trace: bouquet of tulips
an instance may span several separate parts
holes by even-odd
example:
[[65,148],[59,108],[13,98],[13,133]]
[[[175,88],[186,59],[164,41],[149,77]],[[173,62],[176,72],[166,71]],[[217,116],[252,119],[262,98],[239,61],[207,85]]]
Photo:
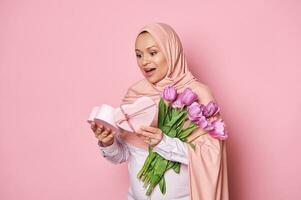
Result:
[[[200,136],[198,136],[189,142],[187,142],[187,138],[195,129],[199,127],[207,131],[205,134],[209,133],[213,137],[219,139],[224,140],[228,137],[225,128],[225,122],[221,119],[217,119],[213,121],[210,120],[219,113],[220,109],[216,103],[212,101],[205,105],[197,103],[198,97],[190,88],[186,88],[183,93],[178,94],[175,88],[171,86],[167,86],[161,94],[161,97],[159,103],[158,126],[162,131],[166,135],[173,138],[179,138],[181,141],[186,142],[194,149],[195,147],[191,142]],[[163,195],[166,191],[166,185],[164,177],[164,173],[169,169],[173,169],[176,174],[180,172],[180,163],[178,162],[167,160],[157,153],[153,151],[150,146],[148,149],[149,154],[145,161],[143,166],[137,175],[138,178],[144,182],[144,187],[148,187],[146,195],[150,195],[157,184],[159,184],[160,190]],[[185,121],[186,123],[185,129],[184,127]]]

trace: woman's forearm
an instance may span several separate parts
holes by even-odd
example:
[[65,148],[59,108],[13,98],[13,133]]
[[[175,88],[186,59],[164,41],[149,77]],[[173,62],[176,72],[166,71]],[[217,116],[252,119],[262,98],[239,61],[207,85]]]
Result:
[[126,145],[116,134],[114,141],[112,145],[108,146],[102,146],[101,142],[99,140],[98,145],[99,147],[103,156],[104,157],[114,164],[119,164],[128,160],[129,155],[129,151]]
[[188,157],[187,159],[188,151],[186,145],[180,139],[176,138],[171,138],[171,137],[164,134],[163,135],[162,140],[157,145],[153,147],[153,151],[156,152],[166,159],[169,160],[179,162],[188,165]]

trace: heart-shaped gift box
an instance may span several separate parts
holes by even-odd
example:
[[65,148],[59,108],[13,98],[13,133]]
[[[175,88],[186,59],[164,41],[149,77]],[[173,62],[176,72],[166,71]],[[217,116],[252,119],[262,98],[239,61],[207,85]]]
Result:
[[115,122],[118,127],[129,132],[135,132],[139,129],[141,125],[145,125],[150,126],[153,121],[156,114],[157,106],[155,102],[149,97],[144,96],[146,97],[141,97],[137,99],[134,103],[128,104],[124,104],[117,108],[116,108],[114,116]]
[[102,104],[101,106],[94,106],[92,110],[87,121],[89,123],[93,122],[94,121],[98,126],[102,125],[106,127],[111,129],[111,130],[116,132],[118,131],[118,127],[117,127],[115,122],[114,119],[115,108],[112,107],[106,104]]
[[145,125],[149,126],[153,121],[156,114],[157,106],[155,102],[149,97],[145,96],[146,97],[141,97],[137,99],[134,103],[120,105],[119,107],[115,108],[105,104],[103,104],[100,106],[95,106],[92,110],[87,121],[89,123],[95,121],[97,125],[103,125],[106,127],[110,128],[114,131],[119,132],[118,128],[122,129],[129,132],[135,132],[139,129],[141,125]]

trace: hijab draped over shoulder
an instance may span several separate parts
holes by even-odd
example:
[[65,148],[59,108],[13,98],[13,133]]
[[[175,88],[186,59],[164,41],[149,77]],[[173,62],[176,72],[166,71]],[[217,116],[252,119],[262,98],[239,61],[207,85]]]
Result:
[[[158,105],[160,98],[160,94],[166,86],[173,86],[179,93],[183,92],[185,88],[189,87],[198,95],[199,103],[206,104],[214,99],[208,87],[198,81],[189,70],[181,42],[177,34],[171,26],[163,23],[153,23],[145,26],[139,30],[137,37],[141,32],[146,31],[151,34],[159,46],[167,61],[168,67],[168,71],[165,77],[154,85],[145,78],[135,83],[129,87],[122,101],[123,104],[133,103],[138,98],[144,96],[150,96]],[[188,150],[189,170],[190,200],[228,200],[228,182],[227,173],[226,150],[226,141],[222,141],[214,138],[207,133],[192,142],[195,146],[195,150],[189,145],[185,143]],[[127,133],[123,131],[120,135],[125,142],[140,148],[149,148],[137,135],[131,133]],[[200,134],[204,134],[204,130],[197,127],[188,138],[188,142]],[[157,115],[152,125],[156,127],[157,123]]]

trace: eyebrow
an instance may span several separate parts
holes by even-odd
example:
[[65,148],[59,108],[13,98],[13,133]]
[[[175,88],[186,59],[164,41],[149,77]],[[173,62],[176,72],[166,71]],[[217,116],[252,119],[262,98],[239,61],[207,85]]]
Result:
[[[154,45],[151,46],[147,47],[147,49],[154,47],[158,48]],[[141,51],[139,49],[135,49],[135,51]]]

